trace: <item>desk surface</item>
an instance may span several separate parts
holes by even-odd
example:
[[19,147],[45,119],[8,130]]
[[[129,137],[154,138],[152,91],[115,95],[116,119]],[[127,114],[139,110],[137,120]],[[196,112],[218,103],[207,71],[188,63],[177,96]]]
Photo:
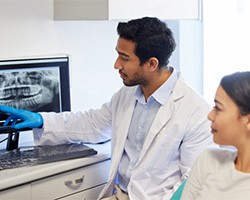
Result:
[[90,157],[87,157],[83,158],[57,162],[32,166],[23,167],[14,169],[8,169],[0,171],[0,175],[1,179],[0,184],[0,191],[5,189],[23,184],[53,175],[61,173],[82,167],[92,164],[100,162],[106,160],[110,158],[110,142],[107,142],[103,144],[86,144],[89,146],[93,148],[98,151],[98,154]]

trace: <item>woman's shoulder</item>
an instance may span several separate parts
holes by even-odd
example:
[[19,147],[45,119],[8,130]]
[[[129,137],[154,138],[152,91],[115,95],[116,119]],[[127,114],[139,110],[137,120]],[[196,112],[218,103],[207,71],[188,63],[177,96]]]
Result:
[[237,151],[235,148],[227,146],[217,146],[215,147],[209,147],[205,150],[204,151],[201,156],[202,157],[209,160],[216,160],[220,162],[222,162],[234,160],[236,155]]

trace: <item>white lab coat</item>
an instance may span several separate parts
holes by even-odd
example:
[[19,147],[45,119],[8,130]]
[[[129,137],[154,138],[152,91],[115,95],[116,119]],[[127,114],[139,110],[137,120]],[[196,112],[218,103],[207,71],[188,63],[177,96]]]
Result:
[[[212,139],[210,131],[210,124],[207,119],[207,115],[210,109],[207,103],[179,78],[173,90],[167,103],[160,108],[146,138],[137,163],[132,171],[131,178],[128,187],[129,196],[131,200],[139,200],[170,199],[173,193],[187,176],[194,161],[198,155],[208,145],[212,143]],[[114,181],[116,177],[118,168],[123,152],[135,104],[134,92],[136,87],[129,87],[123,86],[112,98],[110,102],[103,105],[101,109],[75,113],[68,112],[57,114],[45,113],[41,113],[44,120],[44,128],[34,130],[35,143],[40,144],[54,144],[63,143],[70,141],[100,142],[111,138],[112,157],[109,175],[109,181],[99,196],[99,198],[110,196],[113,191]]]

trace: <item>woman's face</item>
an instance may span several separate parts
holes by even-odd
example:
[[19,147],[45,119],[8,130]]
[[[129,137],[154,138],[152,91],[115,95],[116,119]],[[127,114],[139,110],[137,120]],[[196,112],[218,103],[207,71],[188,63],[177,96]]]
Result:
[[211,131],[213,135],[214,142],[218,144],[225,145],[232,145],[237,147],[244,139],[243,135],[244,131],[244,122],[237,106],[233,101],[227,94],[221,86],[219,86],[216,93],[215,98],[215,105],[213,109],[208,115],[208,119],[212,122],[211,127]]

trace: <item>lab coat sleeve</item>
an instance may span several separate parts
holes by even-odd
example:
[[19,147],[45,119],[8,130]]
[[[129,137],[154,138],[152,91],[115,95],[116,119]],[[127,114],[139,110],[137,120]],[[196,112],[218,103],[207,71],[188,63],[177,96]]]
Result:
[[69,142],[80,142],[78,141],[95,143],[102,142],[106,141],[110,139],[111,129],[111,118],[110,103],[106,103],[100,109],[96,110],[90,110],[87,112],[79,112],[75,113],[71,112],[53,113],[39,113],[42,115],[44,122],[42,129],[33,129],[35,143],[38,145],[51,144],[49,145],[57,144],[61,144]]
[[183,180],[187,177],[194,162],[199,155],[205,148],[206,147],[215,145],[213,142],[212,135],[210,132],[210,123],[207,119],[206,114],[200,114],[203,113],[208,113],[208,111],[206,110],[202,110],[202,107],[195,112],[193,114],[192,118],[190,118],[190,120],[187,132],[184,137],[181,145],[180,154],[180,167],[182,174],[182,180]]
[[206,148],[210,146],[215,146],[210,131],[210,123],[207,119],[207,114],[210,109],[207,105],[202,107],[198,108],[194,111],[187,124],[188,124],[186,131],[186,133],[181,143],[180,148],[180,162],[179,166],[181,173],[181,181],[176,182],[171,192],[169,192],[165,198],[166,199],[170,199],[170,198],[178,188],[181,184],[188,176],[194,163],[197,158],[204,150]]

